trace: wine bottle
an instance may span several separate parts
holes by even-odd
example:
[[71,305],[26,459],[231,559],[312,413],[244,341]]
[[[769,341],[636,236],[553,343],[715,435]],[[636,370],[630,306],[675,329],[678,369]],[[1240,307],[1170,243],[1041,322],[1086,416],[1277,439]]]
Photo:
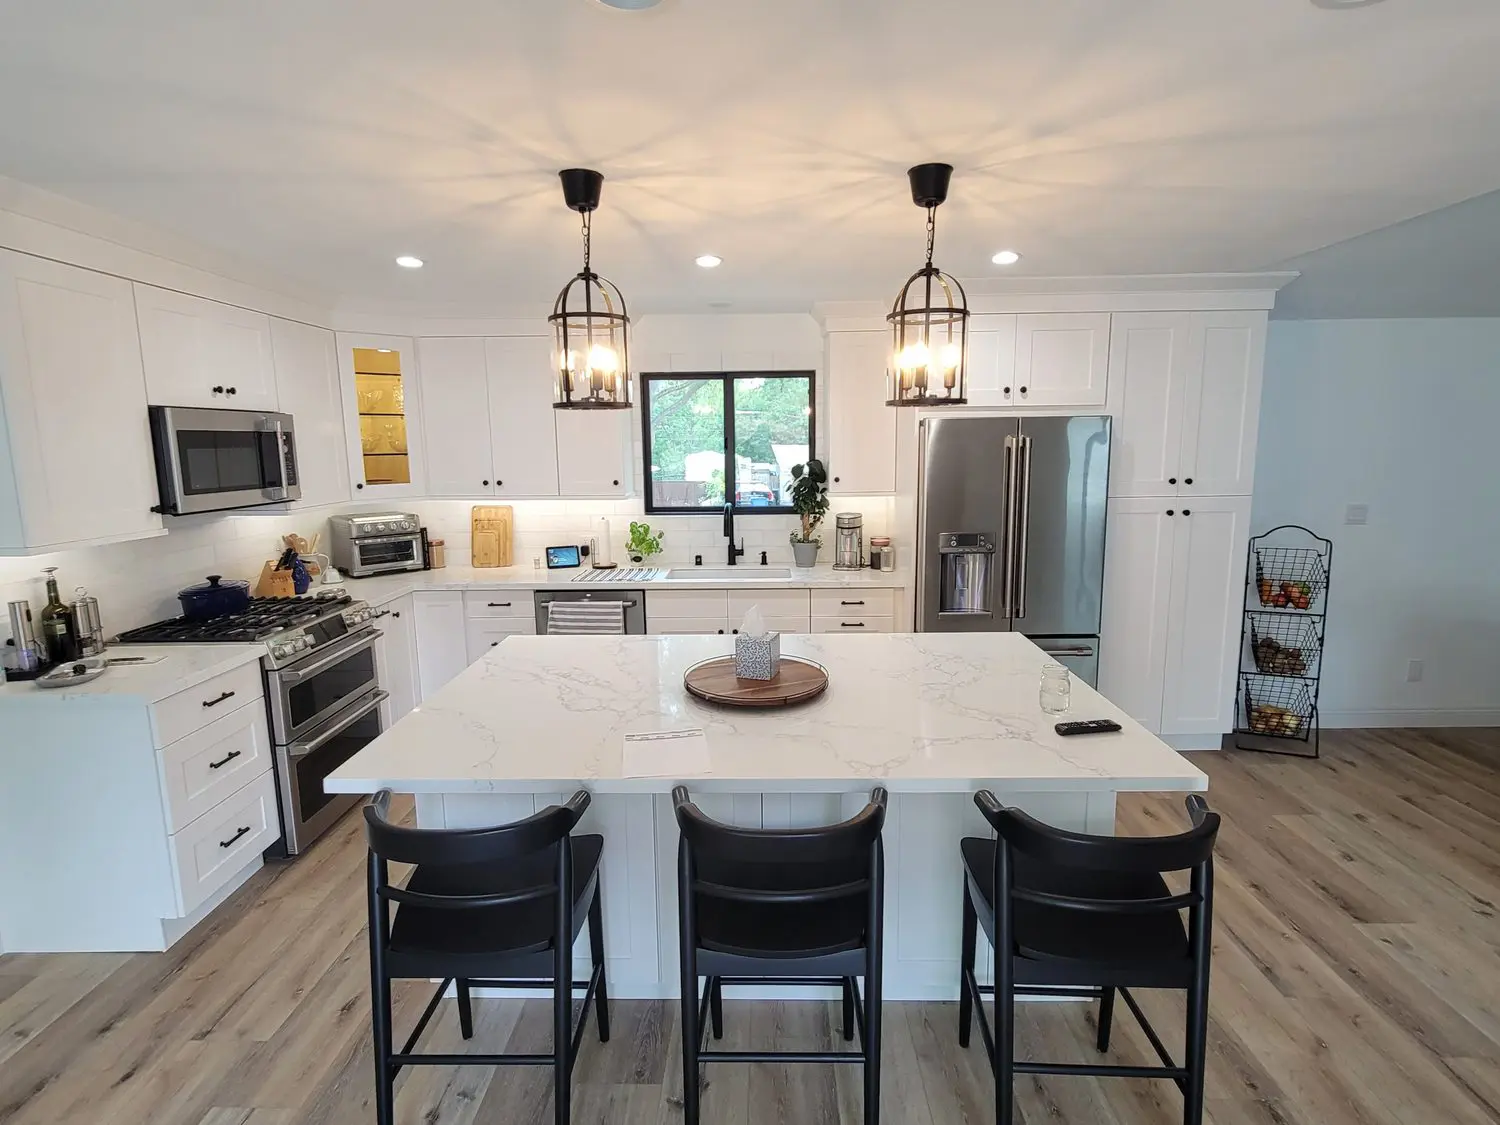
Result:
[[54,664],[75,660],[79,657],[76,632],[72,611],[62,602],[54,567],[45,568],[46,577],[47,603],[40,614],[40,629],[49,661]]

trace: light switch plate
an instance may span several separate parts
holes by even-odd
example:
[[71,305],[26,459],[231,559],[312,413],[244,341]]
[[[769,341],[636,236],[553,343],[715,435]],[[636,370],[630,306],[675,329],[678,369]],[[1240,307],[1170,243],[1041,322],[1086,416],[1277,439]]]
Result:
[[1348,525],[1364,525],[1368,523],[1369,507],[1365,504],[1348,504],[1346,508],[1344,523]]

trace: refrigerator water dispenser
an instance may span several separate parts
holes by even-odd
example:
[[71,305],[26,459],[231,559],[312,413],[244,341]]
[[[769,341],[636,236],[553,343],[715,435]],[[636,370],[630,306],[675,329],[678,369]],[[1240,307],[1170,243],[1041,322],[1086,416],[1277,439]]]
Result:
[[994,536],[981,533],[957,533],[945,532],[938,535],[941,577],[939,615],[991,615],[992,574],[995,557]]

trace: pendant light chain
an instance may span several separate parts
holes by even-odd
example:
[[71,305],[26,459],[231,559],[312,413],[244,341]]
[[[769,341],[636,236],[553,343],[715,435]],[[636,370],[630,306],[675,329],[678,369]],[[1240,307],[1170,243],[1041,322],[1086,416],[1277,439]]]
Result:
[[930,204],[927,209],[926,238],[926,267],[930,269],[933,263],[935,239],[935,224],[936,204]]
[[591,211],[583,211],[582,216],[582,227],[584,258],[584,275],[591,273],[590,261],[591,257]]

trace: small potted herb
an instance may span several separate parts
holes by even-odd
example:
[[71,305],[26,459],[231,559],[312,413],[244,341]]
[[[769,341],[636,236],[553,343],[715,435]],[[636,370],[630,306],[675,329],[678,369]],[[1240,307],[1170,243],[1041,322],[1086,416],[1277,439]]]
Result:
[[798,568],[809,568],[815,566],[821,539],[814,534],[831,505],[827,495],[827,474],[823,463],[817,459],[809,459],[806,463],[792,467],[793,484],[790,491],[793,510],[800,519],[800,531],[794,531],[790,537],[795,563]]
[[662,542],[664,531],[653,532],[648,524],[632,521],[629,526],[629,538],[627,544],[627,552],[632,562],[639,564],[662,552]]

